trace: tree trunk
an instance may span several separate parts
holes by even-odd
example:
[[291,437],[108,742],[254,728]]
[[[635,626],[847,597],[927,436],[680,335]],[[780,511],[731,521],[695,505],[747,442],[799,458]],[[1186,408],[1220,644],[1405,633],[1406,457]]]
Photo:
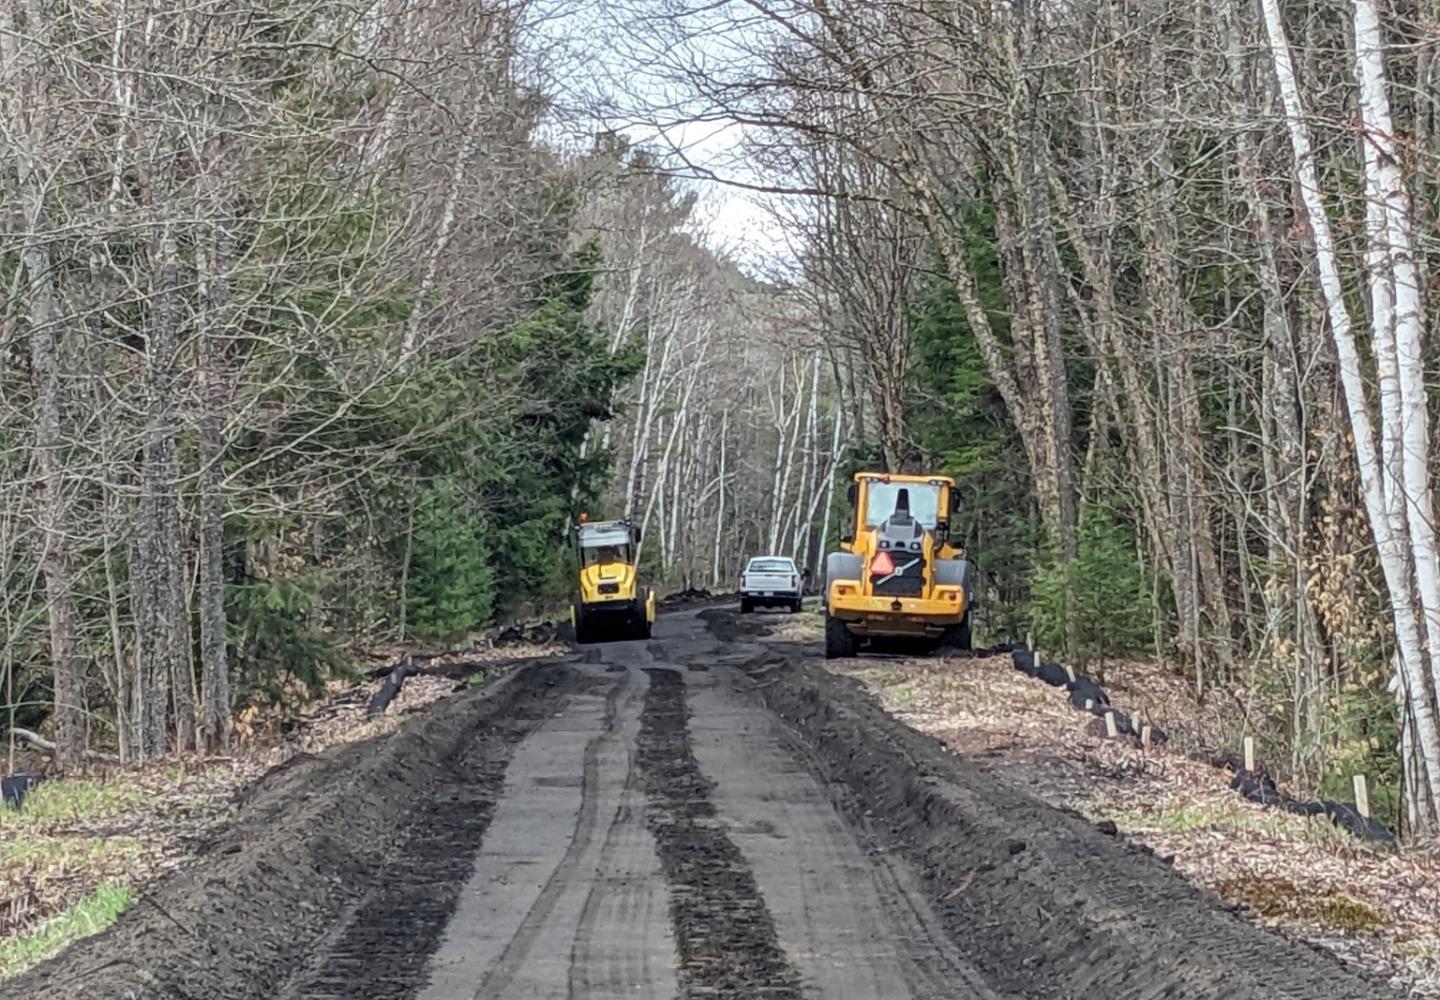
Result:
[[1338,356],[1344,396],[1366,508],[1385,578],[1395,629],[1401,682],[1414,722],[1418,754],[1424,764],[1424,785],[1427,813],[1418,817],[1420,826],[1427,829],[1436,821],[1435,807],[1440,798],[1440,738],[1430,686],[1434,661],[1425,654],[1413,603],[1413,585],[1404,540],[1396,536],[1385,494],[1386,486],[1364,386],[1365,378],[1340,275],[1336,247],[1324,205],[1309,132],[1278,0],[1262,0],[1272,65],[1280,89],[1300,191],[1315,248],[1321,291],[1329,315],[1331,336]]
[[[37,61],[27,70],[21,66],[20,36],[8,5],[0,9],[0,52],[11,83],[6,101],[7,132],[15,155],[20,203],[26,231],[18,253],[29,281],[30,358],[34,392],[33,424],[39,487],[39,524],[42,540],[41,562],[50,630],[50,651],[53,682],[56,764],[63,770],[75,769],[83,764],[85,748],[85,670],[77,651],[77,613],[70,558],[68,485],[63,452],[62,360],[65,324],[49,249],[38,241],[51,226],[45,192],[47,174],[45,125],[49,112],[43,103],[45,67]],[[38,4],[31,4],[26,30],[33,52],[43,53],[46,24]]]
[[[200,735],[204,751],[215,754],[228,751],[231,728],[229,671],[226,637],[227,623],[224,596],[224,536],[225,500],[223,492],[225,447],[223,433],[227,397],[224,368],[224,341],[229,290],[230,239],[226,220],[219,220],[213,228],[211,267],[203,291],[208,301],[200,332],[200,358],[199,371],[201,402],[198,502],[199,507],[201,691]],[[203,262],[209,255],[202,249],[200,257]]]
[[728,424],[729,409],[722,411],[720,442],[718,486],[719,491],[716,520],[711,580],[712,588],[719,588],[722,578],[722,544],[725,527]]
[[166,705],[173,696],[176,749],[183,753],[194,746],[195,728],[193,673],[190,669],[188,620],[183,619],[180,534],[173,387],[179,317],[178,287],[179,271],[173,232],[166,226],[152,245],[153,286],[151,307],[146,326],[146,375],[147,415],[142,494],[142,521],[138,571],[142,581],[137,621],[140,640],[141,674],[145,697],[138,754],[143,761],[162,755],[166,748]]

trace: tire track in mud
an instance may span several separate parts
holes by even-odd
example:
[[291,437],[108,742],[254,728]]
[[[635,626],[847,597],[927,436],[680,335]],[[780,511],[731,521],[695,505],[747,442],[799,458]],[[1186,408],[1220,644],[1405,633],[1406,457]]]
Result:
[[[649,922],[651,883],[634,871],[633,852],[651,852],[651,843],[640,810],[632,808],[629,800],[640,779],[634,746],[625,748],[625,776],[618,793],[620,801],[603,838],[595,865],[596,877],[585,896],[572,941],[565,996],[573,1000],[595,993],[620,996],[643,988],[643,996],[659,995],[652,970],[643,951],[616,947],[614,939],[605,939],[606,922],[629,929]],[[623,699],[628,719],[631,704],[642,695],[636,687]]]
[[554,693],[518,703],[512,717],[477,735],[449,764],[446,785],[406,818],[405,831],[388,853],[388,863],[380,884],[354,904],[318,949],[312,965],[299,969],[280,997],[284,1000],[351,1000],[362,987],[367,1000],[398,1000],[412,996],[426,964],[454,912],[502,790],[505,773],[516,746],[555,708]]
[[582,756],[581,802],[570,841],[561,860],[549,877],[497,962],[477,987],[474,995],[477,1000],[491,1000],[502,996],[526,961],[533,946],[560,898],[570,884],[593,839],[599,812],[598,794],[600,749],[603,743],[615,737],[619,700],[628,678],[628,674],[611,686],[606,695],[602,730],[586,742]]
[[774,920],[742,855],[723,830],[710,799],[711,783],[701,772],[690,743],[685,681],[679,671],[648,667],[650,685],[643,704],[637,750],[647,798],[647,824],[656,842],[662,869],[671,889],[671,916],[679,958],[678,974],[682,998],[767,998],[771,1000],[801,1000],[800,976],[780,948]]
[[1254,927],[1137,845],[1103,834],[1077,813],[1048,805],[1008,779],[1002,768],[960,755],[890,716],[858,682],[831,674],[795,646],[787,666],[750,689],[793,730],[815,773],[844,791],[834,799],[853,826],[888,857],[904,859],[932,901],[937,924],[994,991],[1028,1000],[1067,1000],[1098,995],[1114,1000],[1310,1000],[1317,997],[1389,1000],[1400,996],[1380,978],[1316,948]]

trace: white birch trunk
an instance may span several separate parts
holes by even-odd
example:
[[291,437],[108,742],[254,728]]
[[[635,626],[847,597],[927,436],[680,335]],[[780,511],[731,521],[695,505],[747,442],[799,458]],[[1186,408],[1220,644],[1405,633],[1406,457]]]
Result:
[[719,588],[722,577],[722,542],[725,525],[726,501],[727,448],[728,442],[728,408],[722,414],[720,441],[717,512],[714,539],[711,584],[712,588]]
[[1380,25],[1373,0],[1354,0],[1354,25],[1356,44],[1356,71],[1360,84],[1360,102],[1368,193],[1381,209],[1386,274],[1392,283],[1393,339],[1398,378],[1399,402],[1381,410],[1399,426],[1391,436],[1399,441],[1403,505],[1424,625],[1424,634],[1430,661],[1432,684],[1440,692],[1440,554],[1436,547],[1433,492],[1428,469],[1430,451],[1426,391],[1424,383],[1424,336],[1420,276],[1416,262],[1411,205],[1401,169],[1387,92]]
[[1397,647],[1403,672],[1402,681],[1410,699],[1420,755],[1425,765],[1425,787],[1429,803],[1434,803],[1440,790],[1440,737],[1431,700],[1425,695],[1427,667],[1412,602],[1412,584],[1403,541],[1395,537],[1388,513],[1374,427],[1369,414],[1360,357],[1339,271],[1335,244],[1324,205],[1302,101],[1278,0],[1261,0],[1269,41],[1271,60],[1282,100],[1300,190],[1315,247],[1318,273],[1335,346],[1367,512],[1385,576],[1396,632]]
[[803,545],[807,545],[812,518],[803,513],[808,510],[813,511],[814,478],[818,462],[815,441],[817,434],[820,363],[820,354],[818,350],[814,356],[802,464],[802,473],[793,514],[793,530],[791,534],[790,553],[794,558],[805,559]]
[[488,89],[480,84],[474,103],[471,118],[461,140],[452,169],[437,233],[428,255],[426,266],[416,298],[417,305],[409,318],[402,341],[402,360],[409,360],[418,348],[421,323],[425,301],[433,291],[436,284],[439,265],[452,238],[456,221],[459,201],[470,162],[476,153],[484,110],[487,105]]
[[[835,481],[839,466],[839,458],[843,453],[843,447],[832,451],[835,457],[831,464],[829,476],[829,486],[823,498],[824,508],[821,531],[817,548],[817,556],[812,578],[819,586],[824,587],[825,560],[828,554],[828,540],[836,483]],[[841,433],[840,426],[843,422],[842,417],[843,411],[837,410],[835,417],[837,428],[836,432],[837,436]]]

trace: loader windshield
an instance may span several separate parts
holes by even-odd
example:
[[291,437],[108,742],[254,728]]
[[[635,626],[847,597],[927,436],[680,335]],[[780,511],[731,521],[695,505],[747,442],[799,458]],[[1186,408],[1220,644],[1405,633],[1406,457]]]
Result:
[[930,530],[935,528],[938,520],[940,500],[940,487],[925,483],[887,483],[871,480],[867,482],[865,523],[867,528],[876,528],[895,514],[896,510],[902,506],[908,506],[910,516],[924,528]]

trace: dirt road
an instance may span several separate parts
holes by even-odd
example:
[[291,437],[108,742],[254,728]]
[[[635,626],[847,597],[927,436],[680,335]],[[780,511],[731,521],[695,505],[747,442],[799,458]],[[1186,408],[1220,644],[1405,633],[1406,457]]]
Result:
[[156,997],[456,1000],[555,998],[815,998],[819,1000],[1155,998],[1389,997],[1386,987],[1287,940],[1258,930],[1194,890],[1162,862],[1026,795],[981,760],[964,760],[889,719],[850,685],[826,674],[800,650],[770,644],[732,614],[676,612],[662,616],[652,641],[589,647],[569,662],[523,670],[495,689],[455,697],[385,742],[302,763],[262,784],[235,823],[191,869],[154,891],[116,926],[1,990],[0,997]]

